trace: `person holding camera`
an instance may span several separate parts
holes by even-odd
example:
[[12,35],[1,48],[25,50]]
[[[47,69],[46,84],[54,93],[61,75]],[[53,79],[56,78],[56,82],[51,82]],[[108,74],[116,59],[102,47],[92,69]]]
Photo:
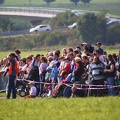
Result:
[[7,90],[7,94],[6,98],[9,99],[10,99],[10,96],[12,90],[12,98],[15,99],[16,97],[15,81],[17,75],[18,77],[19,73],[19,68],[18,63],[16,59],[16,55],[13,53],[11,53],[8,57],[9,62],[7,72],[6,70],[6,74],[8,74],[8,79]]

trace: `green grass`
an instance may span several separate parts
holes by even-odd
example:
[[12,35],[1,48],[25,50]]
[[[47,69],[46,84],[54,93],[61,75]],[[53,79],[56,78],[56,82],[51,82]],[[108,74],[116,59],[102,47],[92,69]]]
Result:
[[46,98],[24,99],[25,98],[21,99],[9,100],[1,99],[0,102],[0,120],[119,120],[120,106],[120,97],[106,97],[102,98],[94,97],[89,97],[87,98],[73,98],[69,99],[63,98],[59,98],[55,99],[51,98]]

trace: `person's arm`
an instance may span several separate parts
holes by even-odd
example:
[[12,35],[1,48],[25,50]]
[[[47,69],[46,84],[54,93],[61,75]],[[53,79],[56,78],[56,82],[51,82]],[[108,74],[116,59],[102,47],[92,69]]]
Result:
[[115,67],[112,63],[110,66],[110,69],[106,69],[103,71],[108,72],[113,72]]

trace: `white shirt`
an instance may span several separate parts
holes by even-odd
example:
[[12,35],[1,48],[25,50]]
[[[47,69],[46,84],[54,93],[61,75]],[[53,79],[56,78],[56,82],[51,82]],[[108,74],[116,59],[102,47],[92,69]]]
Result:
[[35,86],[33,86],[31,87],[29,93],[30,91],[30,95],[35,95],[36,97],[36,94],[37,90]]

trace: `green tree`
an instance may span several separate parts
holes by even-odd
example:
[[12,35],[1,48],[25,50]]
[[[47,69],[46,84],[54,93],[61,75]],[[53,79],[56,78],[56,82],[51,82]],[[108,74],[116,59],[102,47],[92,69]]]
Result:
[[104,16],[100,14],[101,15],[96,15],[93,13],[86,13],[86,14],[79,18],[78,23],[78,30],[80,34],[82,37],[83,41],[84,41],[91,44],[91,43],[95,43],[95,42],[99,41],[101,42],[106,40],[105,35],[106,37],[107,29],[106,20]]
[[4,0],[0,0],[0,4],[3,4],[4,2]]
[[115,24],[117,25],[114,25],[110,27],[108,27],[107,35],[107,39],[106,44],[111,45],[116,44],[114,43],[118,43],[119,45],[120,41],[120,24]]
[[69,0],[72,2],[76,5],[77,5],[77,3],[81,0]]
[[50,3],[56,1],[54,0],[42,0],[48,4],[46,5],[50,5]]
[[56,26],[60,26],[69,25],[77,21],[77,17],[74,13],[68,12],[62,12],[64,13],[57,14],[57,16],[56,17],[51,19],[49,23],[50,24],[55,27]]
[[89,3],[90,3],[91,0],[82,0],[80,1],[84,3],[84,6]]
[[2,31],[10,31],[11,29],[12,24],[14,24],[10,21],[9,17],[8,19],[4,18],[0,18],[0,28],[2,28]]

